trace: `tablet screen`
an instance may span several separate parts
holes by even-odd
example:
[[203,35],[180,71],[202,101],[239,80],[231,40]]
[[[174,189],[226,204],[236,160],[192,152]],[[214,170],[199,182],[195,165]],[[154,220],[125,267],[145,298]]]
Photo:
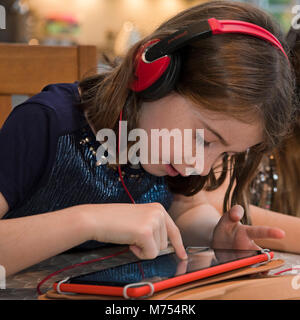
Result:
[[131,283],[142,282],[151,282],[153,283],[189,273],[241,259],[254,256],[261,253],[260,251],[250,250],[212,249],[205,247],[194,247],[187,250],[188,256],[188,260],[180,260],[175,253],[172,253],[160,256],[152,260],[144,260],[94,272],[69,279],[68,283],[87,284],[109,286],[124,286]]

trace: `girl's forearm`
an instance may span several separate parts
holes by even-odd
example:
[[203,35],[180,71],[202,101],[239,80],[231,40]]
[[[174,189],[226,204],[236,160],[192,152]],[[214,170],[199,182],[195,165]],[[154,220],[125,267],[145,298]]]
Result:
[[179,230],[162,205],[158,203],[132,204],[122,203],[107,204],[84,204],[52,212],[20,218],[0,220],[0,264],[6,268],[6,274],[12,274],[73,247],[89,240],[95,240],[100,242],[129,245],[132,252],[141,259],[153,259],[158,255],[159,251],[165,249],[168,244],[168,237],[179,258],[185,259],[186,255]]
[[260,246],[271,249],[276,250],[289,252],[300,253],[300,232],[299,234],[300,226],[300,219],[297,217],[291,216],[284,214],[279,213],[264,209],[251,205],[250,208],[250,212],[252,220],[252,224],[256,226],[261,225],[276,227],[281,229],[285,231],[285,238],[278,240],[254,240]]
[[84,216],[84,205],[80,205],[52,212],[19,218],[0,220],[0,264],[5,267],[7,276],[23,269],[62,252],[82,243],[89,240],[88,225]]

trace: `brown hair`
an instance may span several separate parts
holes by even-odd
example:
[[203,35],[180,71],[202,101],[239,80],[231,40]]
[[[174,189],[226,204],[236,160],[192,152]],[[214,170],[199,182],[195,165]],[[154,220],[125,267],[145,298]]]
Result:
[[[224,211],[234,204],[242,204],[246,211],[244,222],[250,222],[248,214],[248,186],[262,157],[262,153],[278,143],[281,138],[286,134],[293,110],[292,97],[294,86],[293,76],[286,57],[279,50],[266,42],[251,36],[236,34],[225,34],[191,42],[181,50],[183,64],[179,78],[174,90],[197,103],[200,107],[230,115],[244,121],[253,121],[259,116],[263,124],[265,136],[264,144],[252,148],[247,152],[232,157],[229,164],[228,157],[224,155],[222,172],[221,176],[217,179],[212,169],[208,176],[172,177],[166,177],[170,190],[187,196],[193,195],[202,189],[214,190],[224,182],[229,165],[232,169],[230,176],[230,184],[224,199]],[[274,34],[285,47],[284,41],[279,29],[270,16],[259,9],[248,4],[226,1],[213,1],[194,6],[176,15],[159,26],[154,32],[137,43],[130,49],[121,62],[108,71],[101,75],[97,74],[82,80],[79,84],[82,94],[82,108],[86,113],[87,118],[96,131],[102,128],[113,128],[117,134],[118,128],[118,118],[122,108],[124,114],[123,119],[128,121],[128,130],[137,127],[138,113],[143,101],[137,94],[131,91],[128,87],[134,78],[134,58],[139,47],[144,43],[153,38],[162,38],[182,28],[209,18],[241,20],[259,25]],[[232,186],[235,182],[235,187],[230,198]]]
[[[271,208],[272,210],[300,217],[300,199],[299,195],[300,191],[300,109],[298,110],[298,114],[295,115],[295,122],[293,125],[292,132],[274,152],[276,167],[278,174],[277,191],[274,195]],[[287,42],[291,49],[290,56],[290,60],[295,69],[297,86],[297,94],[298,98],[297,102],[299,108],[300,88],[300,31],[291,28],[287,35]]]

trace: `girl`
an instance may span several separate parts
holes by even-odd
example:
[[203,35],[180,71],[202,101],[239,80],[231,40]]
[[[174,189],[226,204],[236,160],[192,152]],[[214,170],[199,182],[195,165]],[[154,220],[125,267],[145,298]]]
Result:
[[[10,274],[75,246],[89,247],[105,243],[128,244],[135,255],[142,259],[154,258],[166,246],[169,239],[179,257],[185,259],[186,255],[181,236],[192,235],[197,246],[211,244],[222,247],[244,248],[257,248],[252,240],[258,238],[281,238],[285,235],[279,228],[243,226],[240,221],[248,222],[248,203],[245,192],[263,153],[278,143],[286,134],[293,112],[294,79],[286,54],[284,41],[278,28],[267,14],[252,6],[235,2],[213,1],[185,10],[161,25],[150,35],[131,48],[122,62],[104,74],[91,76],[77,83],[48,85],[41,92],[13,110],[0,132],[0,216],[0,243],[1,263]],[[171,148],[169,165],[159,154],[160,164],[125,165],[119,166],[103,165],[95,160],[98,144],[94,136],[102,128],[113,129],[118,135],[120,114],[128,123],[128,129],[143,128],[148,134],[151,129],[192,129],[203,128],[205,140],[204,169],[200,175],[185,176],[185,170],[193,164],[174,164],[175,151]],[[220,20],[239,20],[257,25],[268,31],[269,40],[250,35],[233,33],[212,35],[208,29],[206,38],[195,38],[174,52],[166,74],[162,76],[148,89],[140,89],[140,83],[151,81],[153,76],[139,70],[139,63],[151,45],[188,26],[199,26],[207,29],[210,17]],[[207,199],[199,192],[205,185],[216,189],[224,180],[225,174],[217,180],[211,169],[220,157],[226,170],[229,154],[234,160],[234,168],[226,199],[227,211],[222,219],[210,213]],[[171,46],[185,39],[186,32],[179,31],[167,44]],[[235,182],[235,187],[229,200],[230,191]],[[143,67],[153,66],[146,61]]]

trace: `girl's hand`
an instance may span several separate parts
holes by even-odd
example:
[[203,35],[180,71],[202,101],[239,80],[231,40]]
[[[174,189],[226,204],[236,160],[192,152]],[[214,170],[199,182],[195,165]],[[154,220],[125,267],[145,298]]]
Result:
[[169,239],[177,255],[181,259],[186,259],[187,257],[179,229],[161,204],[157,203],[135,204],[115,203],[117,204],[99,204],[85,205],[87,210],[87,214],[89,221],[89,234],[88,238],[94,240],[102,242],[118,244],[128,244],[132,252],[140,259],[152,259],[156,257],[160,251],[167,248]]
[[285,235],[284,231],[278,228],[263,226],[255,226],[243,225],[240,221],[244,214],[244,209],[239,205],[234,205],[229,211],[222,215],[222,216],[215,228],[213,233],[212,248],[229,249],[249,250],[253,250],[262,249],[252,240],[259,239],[265,239],[269,238],[276,239],[282,239]]

